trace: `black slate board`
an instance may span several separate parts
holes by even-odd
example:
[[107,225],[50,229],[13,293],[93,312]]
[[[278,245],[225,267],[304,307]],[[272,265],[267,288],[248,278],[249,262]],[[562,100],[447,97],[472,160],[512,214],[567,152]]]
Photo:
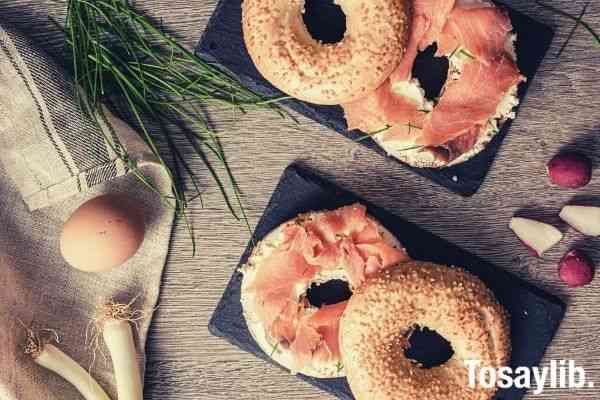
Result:
[[[196,49],[197,54],[210,61],[216,61],[237,76],[244,85],[258,93],[268,96],[283,96],[281,92],[266,81],[256,69],[247,52],[243,39],[241,23],[241,0],[220,0]],[[426,177],[456,193],[465,196],[470,196],[476,193],[482,184],[491,166],[500,146],[510,127],[510,122],[505,124],[501,131],[482,153],[465,163],[447,169],[418,169],[399,162],[416,173]],[[518,37],[517,50],[519,68],[528,79],[527,83],[521,85],[519,95],[522,101],[529,85],[552,41],[553,35],[552,29],[521,13],[508,9]],[[340,133],[350,139],[355,140],[365,135],[359,131],[348,131],[341,107],[335,106],[319,106],[296,100],[283,102],[290,108]],[[363,140],[359,143],[386,157],[386,152],[371,140]],[[323,14],[311,19],[317,21],[327,20]],[[326,4],[331,0],[312,0],[313,3]],[[320,9],[325,13],[334,11],[324,5]],[[427,72],[421,71],[420,75],[426,79]],[[336,31],[340,28],[334,24],[331,29]]]
[[[511,274],[506,272],[409,222],[357,197],[297,165],[292,165],[286,169],[255,231],[255,236],[258,241],[279,225],[301,213],[313,210],[332,209],[358,201],[367,206],[369,214],[381,221],[386,228],[400,239],[412,258],[444,264],[461,266],[478,276],[490,287],[511,316],[511,331],[513,350],[511,366],[537,366],[564,316],[566,306],[559,299],[542,291]],[[238,270],[246,261],[252,249],[251,242],[243,255],[209,323],[210,332],[265,360],[270,360],[254,341],[246,326],[240,301],[241,274]],[[298,375],[302,379],[344,400],[351,400],[353,397],[345,379],[319,379]],[[525,390],[515,388],[502,390],[496,395],[495,400],[517,400],[522,398]]]

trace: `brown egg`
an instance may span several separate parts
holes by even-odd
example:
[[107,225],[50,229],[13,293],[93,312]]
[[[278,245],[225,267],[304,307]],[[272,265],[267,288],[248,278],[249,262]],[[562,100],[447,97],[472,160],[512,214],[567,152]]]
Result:
[[130,199],[122,195],[109,194],[97,197],[86,202],[75,211],[64,225],[60,240],[60,251],[65,260],[76,269],[89,272],[102,272],[107,271],[122,264],[136,253],[144,239],[144,219],[140,208]]

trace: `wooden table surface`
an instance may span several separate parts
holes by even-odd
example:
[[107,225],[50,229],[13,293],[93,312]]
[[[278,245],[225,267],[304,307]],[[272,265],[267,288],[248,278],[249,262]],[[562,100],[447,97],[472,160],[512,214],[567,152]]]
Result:
[[[586,288],[570,290],[558,281],[557,263],[561,255],[573,245],[583,245],[600,264],[600,240],[582,237],[560,223],[557,215],[562,205],[574,199],[600,204],[600,170],[589,187],[576,191],[551,188],[545,173],[546,161],[564,146],[579,148],[592,156],[596,165],[600,164],[600,96],[600,48],[588,33],[579,29],[564,54],[558,59],[554,56],[574,23],[537,6],[533,1],[508,0],[509,5],[557,28],[557,36],[551,51],[533,82],[521,111],[508,136],[484,185],[478,194],[468,199],[459,197],[303,117],[298,127],[266,112],[254,112],[245,116],[233,116],[230,112],[214,111],[212,117],[218,130],[222,133],[231,164],[244,192],[244,201],[252,223],[257,222],[283,169],[292,161],[298,160],[372,201],[483,257],[564,299],[568,305],[566,318],[545,359],[575,359],[597,383],[597,388],[580,390],[546,389],[539,399],[598,399],[600,391],[600,349],[598,338],[600,331],[600,276]],[[190,211],[199,241],[199,255],[192,257],[189,237],[181,223],[176,227],[164,276],[160,305],[151,329],[147,350],[146,398],[166,400],[201,399],[328,399],[327,394],[209,334],[207,327],[208,320],[249,238],[247,231],[224,210],[219,194],[198,160],[193,162],[205,187],[206,208],[194,203]],[[48,19],[48,14],[60,18],[64,13],[64,4],[57,0],[0,0],[0,18],[12,22],[55,56],[61,57],[61,35]],[[215,0],[137,0],[133,5],[160,21],[190,48],[195,46],[215,5]],[[507,227],[509,219],[516,211],[545,218],[567,232],[565,239],[542,259],[531,258]],[[546,0],[570,13],[579,13],[587,0]],[[600,31],[600,4],[593,1],[585,19]]]

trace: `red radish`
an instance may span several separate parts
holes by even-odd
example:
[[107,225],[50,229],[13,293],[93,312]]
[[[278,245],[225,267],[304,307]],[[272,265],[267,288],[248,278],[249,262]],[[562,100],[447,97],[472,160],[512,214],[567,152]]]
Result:
[[553,157],[547,165],[547,169],[550,180],[553,184],[563,188],[580,188],[587,185],[590,182],[592,173],[592,164],[589,158],[582,154],[574,152],[562,152]]
[[563,236],[559,230],[551,225],[530,219],[518,217],[515,217],[511,219],[509,226],[522,242],[530,251],[534,256],[541,257],[545,251],[547,251],[561,240]]
[[565,254],[559,263],[559,275],[562,281],[570,287],[578,287],[586,285],[592,281],[594,275],[594,271],[592,263],[588,257],[582,252],[580,250],[574,249]]
[[568,205],[563,207],[560,213],[560,218],[566,222],[576,230],[588,236],[600,236],[600,207],[599,207]]

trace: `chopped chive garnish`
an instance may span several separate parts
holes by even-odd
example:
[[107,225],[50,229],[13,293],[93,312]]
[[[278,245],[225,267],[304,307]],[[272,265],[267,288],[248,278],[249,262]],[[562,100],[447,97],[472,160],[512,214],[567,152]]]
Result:
[[277,350],[279,346],[279,343],[276,343],[272,348],[272,350],[270,354],[269,353],[269,357],[272,357],[275,353]]
[[386,127],[376,131],[368,133],[354,140],[357,142],[358,142],[371,138],[376,135],[387,131],[393,127],[390,125],[386,125]]

